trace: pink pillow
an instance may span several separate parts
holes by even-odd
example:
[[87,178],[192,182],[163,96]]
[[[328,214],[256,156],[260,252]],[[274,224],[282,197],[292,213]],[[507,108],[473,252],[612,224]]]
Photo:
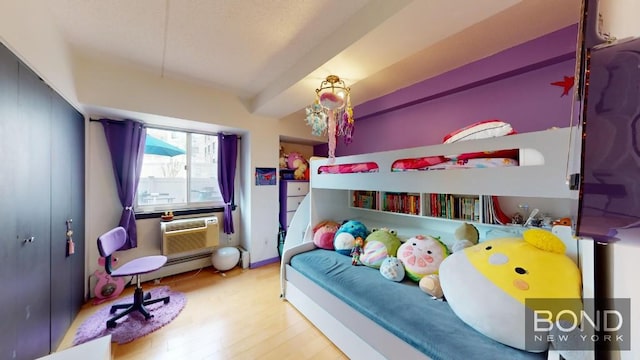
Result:
[[440,156],[429,156],[431,157],[414,158],[402,159],[394,161],[392,165],[392,171],[401,171],[408,170],[423,169],[429,166],[438,164],[447,161],[446,157]]
[[336,165],[323,165],[318,168],[318,174],[323,174],[352,173],[373,172],[378,172],[378,167],[377,163],[373,162],[365,162],[363,163],[342,164]]
[[472,124],[460,129],[454,131],[444,136],[443,143],[447,144],[459,141],[478,139],[495,137],[514,134],[517,132],[509,124],[498,120],[484,120]]
[[458,160],[464,160],[478,158],[501,158],[518,159],[519,155],[519,149],[508,149],[506,150],[501,150],[481,152],[469,153],[462,154],[455,157]]

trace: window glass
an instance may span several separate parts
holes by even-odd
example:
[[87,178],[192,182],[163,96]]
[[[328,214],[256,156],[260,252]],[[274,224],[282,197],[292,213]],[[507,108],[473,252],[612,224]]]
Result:
[[222,198],[217,181],[217,137],[210,135],[191,133],[181,131],[147,128],[147,135],[141,175],[136,198],[136,212],[171,211],[209,206],[214,206],[223,204]]
[[191,162],[190,181],[191,185],[190,190],[190,202],[196,203],[199,202],[213,202],[222,203],[223,200],[218,187],[217,171],[217,137],[211,135],[197,134],[191,134]]

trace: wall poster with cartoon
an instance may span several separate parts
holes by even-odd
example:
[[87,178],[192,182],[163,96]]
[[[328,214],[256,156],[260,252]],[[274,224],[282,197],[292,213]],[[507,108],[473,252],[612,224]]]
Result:
[[276,168],[262,168],[256,167],[255,175],[256,181],[256,186],[269,185],[276,185]]

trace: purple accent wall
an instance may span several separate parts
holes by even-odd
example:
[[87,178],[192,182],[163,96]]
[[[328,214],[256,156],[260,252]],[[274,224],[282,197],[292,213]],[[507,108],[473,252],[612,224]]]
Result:
[[[567,96],[561,96],[563,89],[550,83],[563,80],[564,76],[574,76],[577,25],[573,25],[448,72],[359,105],[353,109],[356,121],[353,142],[346,146],[339,137],[335,155],[340,156],[437,144],[441,143],[445,134],[478,121],[496,119],[508,122],[519,132],[539,131],[553,126],[564,127],[569,125],[572,102],[572,92]],[[314,155],[327,156],[327,144],[314,147]]]

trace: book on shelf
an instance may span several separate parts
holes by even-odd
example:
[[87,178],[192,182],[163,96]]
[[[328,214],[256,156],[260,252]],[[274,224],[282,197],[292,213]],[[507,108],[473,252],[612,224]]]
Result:
[[425,207],[427,210],[425,215],[435,217],[473,221],[480,222],[480,200],[478,196],[469,195],[447,194],[431,193],[425,195]]
[[352,205],[355,207],[367,209],[377,209],[377,198],[378,196],[376,191],[364,191],[358,190],[360,191],[353,191],[353,200]]
[[420,215],[420,194],[416,193],[400,193],[386,192],[382,198],[383,204],[382,208],[384,211],[401,213],[415,215]]

